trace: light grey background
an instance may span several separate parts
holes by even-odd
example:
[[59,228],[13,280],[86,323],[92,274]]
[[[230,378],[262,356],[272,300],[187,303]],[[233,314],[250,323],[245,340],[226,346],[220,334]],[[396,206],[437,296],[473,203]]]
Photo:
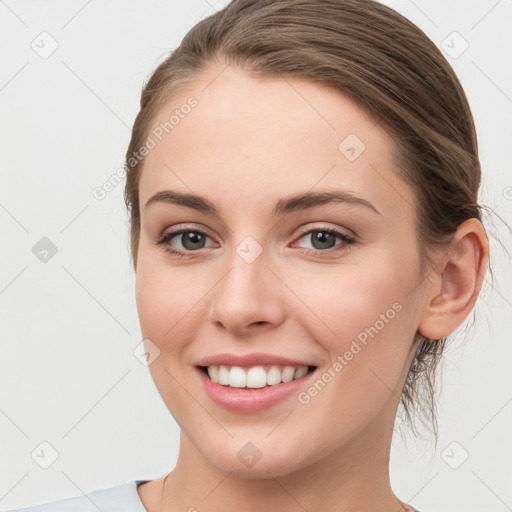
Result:
[[[133,353],[141,341],[134,296],[134,275],[129,262],[128,220],[122,199],[123,182],[98,201],[92,193],[120,169],[138,107],[140,88],[155,67],[195,23],[224,5],[226,1],[87,1],[49,2],[0,0],[0,119],[1,161],[0,216],[1,241],[0,292],[1,357],[0,362],[0,507],[7,509],[68,497],[138,479],[154,479],[172,470],[177,456],[178,428],[160,398],[147,369]],[[392,484],[399,497],[426,512],[500,512],[512,509],[512,401],[510,333],[512,329],[511,259],[493,242],[492,247],[497,289],[491,290],[489,276],[476,309],[476,326],[459,338],[446,353],[439,406],[440,440],[437,452],[432,444],[393,439],[391,471]],[[482,201],[511,223],[512,215],[511,133],[512,107],[512,0],[386,1],[422,28],[436,44],[444,47],[468,95],[477,126],[483,172]],[[32,249],[45,236],[57,247],[57,253],[42,263]],[[485,223],[510,247],[510,236],[500,224]],[[59,456],[46,470],[39,465],[51,462],[52,448],[42,442],[49,443]]]

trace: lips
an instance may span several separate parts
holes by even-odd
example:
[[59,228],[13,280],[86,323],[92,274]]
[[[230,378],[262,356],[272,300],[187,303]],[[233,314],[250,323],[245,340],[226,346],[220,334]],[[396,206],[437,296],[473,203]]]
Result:
[[256,353],[239,355],[228,353],[224,353],[205,357],[196,362],[196,366],[206,367],[216,365],[218,366],[223,365],[230,367],[235,366],[246,368],[256,366],[271,365],[294,366],[292,367],[307,366],[317,366],[310,361],[294,359],[278,355],[262,353]]
[[255,412],[272,406],[294,393],[298,393],[317,367],[309,362],[276,355],[259,353],[240,355],[226,353],[206,357],[198,361],[196,365],[202,386],[206,393],[215,403],[235,412]]
[[198,375],[203,389],[207,396],[216,404],[226,409],[236,413],[254,413],[277,405],[286,399],[294,395],[297,396],[308,384],[315,373],[310,373],[299,379],[288,382],[256,389],[246,388],[233,388],[215,383],[208,378],[204,372],[197,370]]

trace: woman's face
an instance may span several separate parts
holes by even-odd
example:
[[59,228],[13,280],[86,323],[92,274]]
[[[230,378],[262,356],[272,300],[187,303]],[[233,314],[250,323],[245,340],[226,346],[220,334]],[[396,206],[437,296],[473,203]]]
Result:
[[[415,234],[414,194],[397,176],[392,157],[392,141],[384,130],[337,91],[307,81],[288,79],[255,79],[230,67],[213,69],[175,96],[162,108],[153,125],[140,183],[141,227],[137,269],[136,298],[142,333],[150,360],[150,371],[163,400],[181,428],[187,444],[199,460],[236,475],[279,476],[330,458],[339,468],[349,450],[365,457],[385,456],[399,398],[418,340],[417,329],[424,299]],[[176,201],[182,195],[200,196],[202,200]],[[188,232],[174,234],[158,245],[157,238],[184,229]],[[213,382],[200,367],[209,366],[212,374]],[[301,378],[305,366],[316,368]],[[146,205],[155,194],[170,191]],[[181,258],[165,249],[184,252]]]

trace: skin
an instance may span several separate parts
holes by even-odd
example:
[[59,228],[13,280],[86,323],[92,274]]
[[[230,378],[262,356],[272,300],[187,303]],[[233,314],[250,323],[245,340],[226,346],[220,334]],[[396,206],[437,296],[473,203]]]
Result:
[[[460,225],[451,251],[438,251],[428,277],[422,276],[415,238],[414,193],[396,174],[388,132],[339,92],[304,80],[256,79],[235,68],[214,65],[166,103],[155,119],[154,126],[164,121],[192,95],[199,103],[146,157],[140,182],[141,230],[136,273],[136,298],[142,334],[161,350],[149,369],[162,399],[181,428],[179,461],[167,478],[164,510],[236,511],[374,511],[397,512],[410,509],[394,495],[388,478],[390,445],[399,398],[421,336],[437,338],[450,334],[464,321],[475,303],[487,262],[488,246],[484,228],[475,218]],[[199,358],[223,352],[241,354],[260,352],[290,356],[318,366],[318,375],[328,370],[365,328],[373,325],[396,302],[402,308],[307,405],[299,402],[295,394],[267,410],[250,413],[231,412],[212,402],[202,388],[193,367]],[[276,201],[298,192],[344,189],[372,203],[380,214],[355,204],[335,203],[274,217],[272,210]],[[184,224],[208,233],[204,247],[182,258],[167,254],[153,239]],[[181,206],[157,203],[143,208],[154,193],[170,188],[207,197],[220,211],[220,217]],[[334,249],[316,249],[310,229],[333,228],[356,236],[356,242],[348,246],[336,236]],[[139,486],[139,496],[149,512],[160,511],[164,478]],[[355,161],[350,161],[337,149],[341,141],[353,132],[367,147]],[[235,250],[247,236],[253,236],[264,251],[249,264]],[[263,455],[253,467],[247,469],[236,454],[250,440]],[[186,251],[181,235],[174,237],[172,247]]]

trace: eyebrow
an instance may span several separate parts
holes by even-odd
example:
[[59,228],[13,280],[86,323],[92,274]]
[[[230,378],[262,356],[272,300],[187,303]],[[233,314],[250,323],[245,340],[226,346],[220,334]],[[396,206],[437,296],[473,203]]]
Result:
[[[344,203],[366,208],[380,215],[380,213],[375,206],[365,199],[359,197],[348,191],[338,190],[333,191],[307,192],[292,196],[289,196],[279,200],[274,207],[273,211],[274,215],[286,214],[291,212],[308,209],[318,206],[334,203]],[[145,208],[156,203],[172,204],[187,207],[202,212],[219,216],[218,210],[212,202],[201,196],[193,194],[179,192],[174,190],[164,190],[156,193],[146,202]]]

